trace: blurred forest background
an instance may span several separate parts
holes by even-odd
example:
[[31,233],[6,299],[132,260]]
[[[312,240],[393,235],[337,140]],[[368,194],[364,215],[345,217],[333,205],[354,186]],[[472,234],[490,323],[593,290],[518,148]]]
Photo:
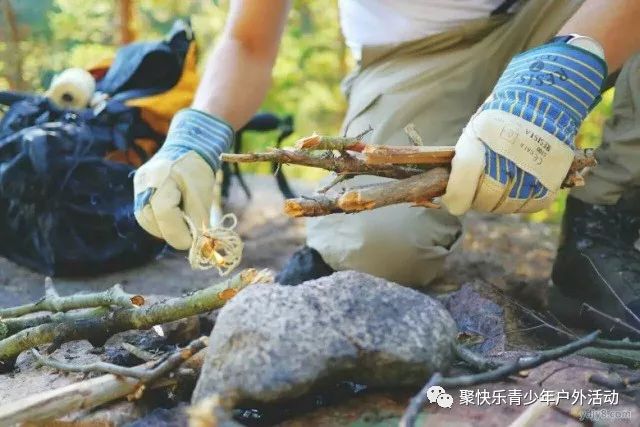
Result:
[[[227,1],[202,0],[0,0],[0,90],[7,89],[42,92],[55,74],[68,67],[88,67],[106,58],[111,57],[121,44],[136,40],[160,39],[177,18],[190,19],[200,47],[200,65],[204,65],[204,57],[223,27],[227,11]],[[274,84],[263,106],[264,110],[282,114],[294,114],[297,131],[291,139],[314,132],[333,134],[337,133],[346,107],[340,88],[340,80],[354,66],[339,29],[337,1],[295,0],[274,73]],[[612,93],[608,92],[584,125],[578,140],[579,146],[594,147],[599,144],[602,124],[610,114]],[[558,221],[564,208],[564,194],[550,209],[530,216],[533,221]],[[260,149],[273,144],[275,135],[247,135],[245,150]],[[287,175],[316,180],[319,176],[318,172],[299,168],[287,168]]]

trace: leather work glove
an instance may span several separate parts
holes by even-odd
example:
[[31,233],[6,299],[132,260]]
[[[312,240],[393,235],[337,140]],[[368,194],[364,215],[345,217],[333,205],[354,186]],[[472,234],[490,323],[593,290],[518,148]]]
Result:
[[442,201],[452,215],[460,215],[470,209],[499,213],[534,212],[543,209],[553,201],[573,161],[574,139],[582,122],[590,110],[599,100],[607,69],[602,48],[595,40],[587,37],[572,35],[559,37],[546,44],[520,54],[512,59],[491,94],[466,126],[456,145],[449,182]]
[[183,215],[188,216],[198,228],[208,224],[214,194],[215,172],[220,166],[220,154],[232,145],[235,131],[228,123],[201,111],[192,109],[183,109],[174,116],[165,142],[159,151],[146,163],[137,170],[134,177],[135,216],[139,224],[149,233],[164,240],[176,249],[183,250],[190,248],[192,240],[189,228]]

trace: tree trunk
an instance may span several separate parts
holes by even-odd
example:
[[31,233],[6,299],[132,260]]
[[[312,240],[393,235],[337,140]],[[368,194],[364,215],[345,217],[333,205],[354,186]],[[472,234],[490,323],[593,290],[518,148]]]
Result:
[[8,68],[7,78],[11,89],[16,90],[27,90],[27,85],[23,77],[23,65],[24,59],[22,53],[20,31],[19,26],[15,12],[10,0],[0,0],[0,5],[6,26],[4,27],[3,31],[6,38],[6,52],[9,60],[5,62]]
[[135,33],[133,30],[134,8],[134,0],[118,0],[118,17],[119,21],[118,25],[119,29],[119,42],[124,45],[135,40]]

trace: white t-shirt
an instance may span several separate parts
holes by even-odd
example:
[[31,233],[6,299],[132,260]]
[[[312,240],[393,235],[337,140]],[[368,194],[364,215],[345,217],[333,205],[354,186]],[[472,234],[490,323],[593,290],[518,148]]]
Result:
[[415,40],[426,36],[443,32],[470,20],[488,16],[505,1],[503,0],[339,0],[340,18],[343,33],[347,43],[356,53],[365,45],[383,45]]

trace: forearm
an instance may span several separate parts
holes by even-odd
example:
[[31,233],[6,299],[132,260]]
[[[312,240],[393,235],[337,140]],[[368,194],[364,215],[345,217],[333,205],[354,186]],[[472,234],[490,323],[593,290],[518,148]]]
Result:
[[210,56],[201,82],[195,96],[193,107],[226,120],[236,130],[242,127],[252,116],[259,107],[265,96],[271,83],[271,72],[273,65],[273,59],[254,55],[240,42],[226,37],[218,45]]
[[593,38],[603,46],[605,53],[605,57],[610,73],[619,70],[626,60],[635,53],[640,51],[640,0],[586,0],[576,13],[568,20],[559,32],[560,35],[575,33]]
[[261,104],[270,86],[272,69],[276,59],[283,30],[290,6],[290,0],[232,0],[228,21],[220,41],[210,56],[202,80],[196,93],[192,107],[223,119],[229,123],[236,131],[246,124]]

